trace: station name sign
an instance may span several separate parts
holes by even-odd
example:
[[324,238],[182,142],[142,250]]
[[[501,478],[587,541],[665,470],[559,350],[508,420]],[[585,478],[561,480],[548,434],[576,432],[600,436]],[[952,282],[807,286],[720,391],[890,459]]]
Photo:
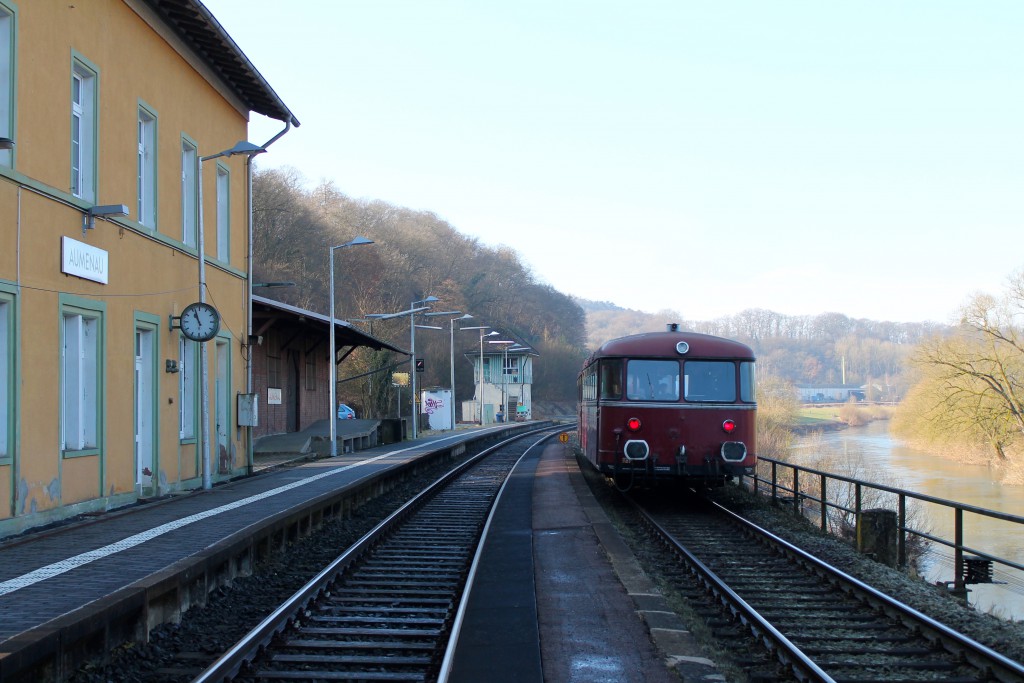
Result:
[[71,275],[108,285],[109,269],[109,256],[107,251],[92,246],[64,236],[61,243],[62,259],[62,272]]

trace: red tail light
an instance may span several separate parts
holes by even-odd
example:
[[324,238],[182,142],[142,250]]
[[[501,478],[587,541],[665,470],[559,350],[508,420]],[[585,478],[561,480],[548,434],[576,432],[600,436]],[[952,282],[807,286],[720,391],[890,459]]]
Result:
[[641,427],[641,421],[637,418],[633,417],[628,419],[626,425],[628,430],[632,432],[637,432]]
[[730,434],[735,430],[736,426],[735,421],[731,420],[725,420],[722,425],[723,430],[728,434]]

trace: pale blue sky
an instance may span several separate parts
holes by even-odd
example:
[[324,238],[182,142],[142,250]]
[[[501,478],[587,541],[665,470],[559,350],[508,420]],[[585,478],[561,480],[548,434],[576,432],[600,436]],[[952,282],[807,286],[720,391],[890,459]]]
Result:
[[[714,318],[757,306],[792,315],[831,312],[878,320],[947,322],[972,291],[1000,292],[1007,277],[1024,265],[1024,4],[1018,0],[686,1],[295,0],[203,0],[302,123],[259,158],[263,167],[294,166],[313,184],[328,178],[347,194],[435,212],[462,233],[514,248],[539,279],[569,294],[653,312],[669,307],[691,320]],[[250,138],[262,143],[281,128],[278,122],[254,121]]]

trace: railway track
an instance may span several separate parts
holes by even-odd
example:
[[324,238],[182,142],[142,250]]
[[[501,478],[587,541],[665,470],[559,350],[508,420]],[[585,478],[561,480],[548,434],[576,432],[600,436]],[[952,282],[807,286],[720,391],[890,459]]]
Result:
[[525,452],[554,433],[550,429],[516,437],[490,448],[442,477],[353,545],[194,680],[198,682],[289,680],[359,680],[424,681],[436,678],[451,634],[452,622],[491,509],[509,473]]
[[752,679],[767,680],[780,677],[806,681],[839,681],[846,683],[933,681],[959,682],[992,681],[1024,681],[1024,666],[982,645],[827,564],[715,503],[683,511],[651,511],[636,507],[652,533],[684,562],[687,578],[694,581],[724,609],[729,617],[715,624],[728,639],[739,625],[763,644],[771,662],[761,654],[749,657],[745,663]]

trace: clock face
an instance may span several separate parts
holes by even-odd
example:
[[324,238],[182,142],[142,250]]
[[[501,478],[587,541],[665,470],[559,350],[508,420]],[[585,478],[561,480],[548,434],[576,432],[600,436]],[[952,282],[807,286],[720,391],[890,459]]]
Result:
[[213,338],[219,330],[220,324],[220,316],[214,307],[205,303],[192,303],[184,309],[180,318],[180,325],[182,332],[187,338],[197,341],[207,341]]

